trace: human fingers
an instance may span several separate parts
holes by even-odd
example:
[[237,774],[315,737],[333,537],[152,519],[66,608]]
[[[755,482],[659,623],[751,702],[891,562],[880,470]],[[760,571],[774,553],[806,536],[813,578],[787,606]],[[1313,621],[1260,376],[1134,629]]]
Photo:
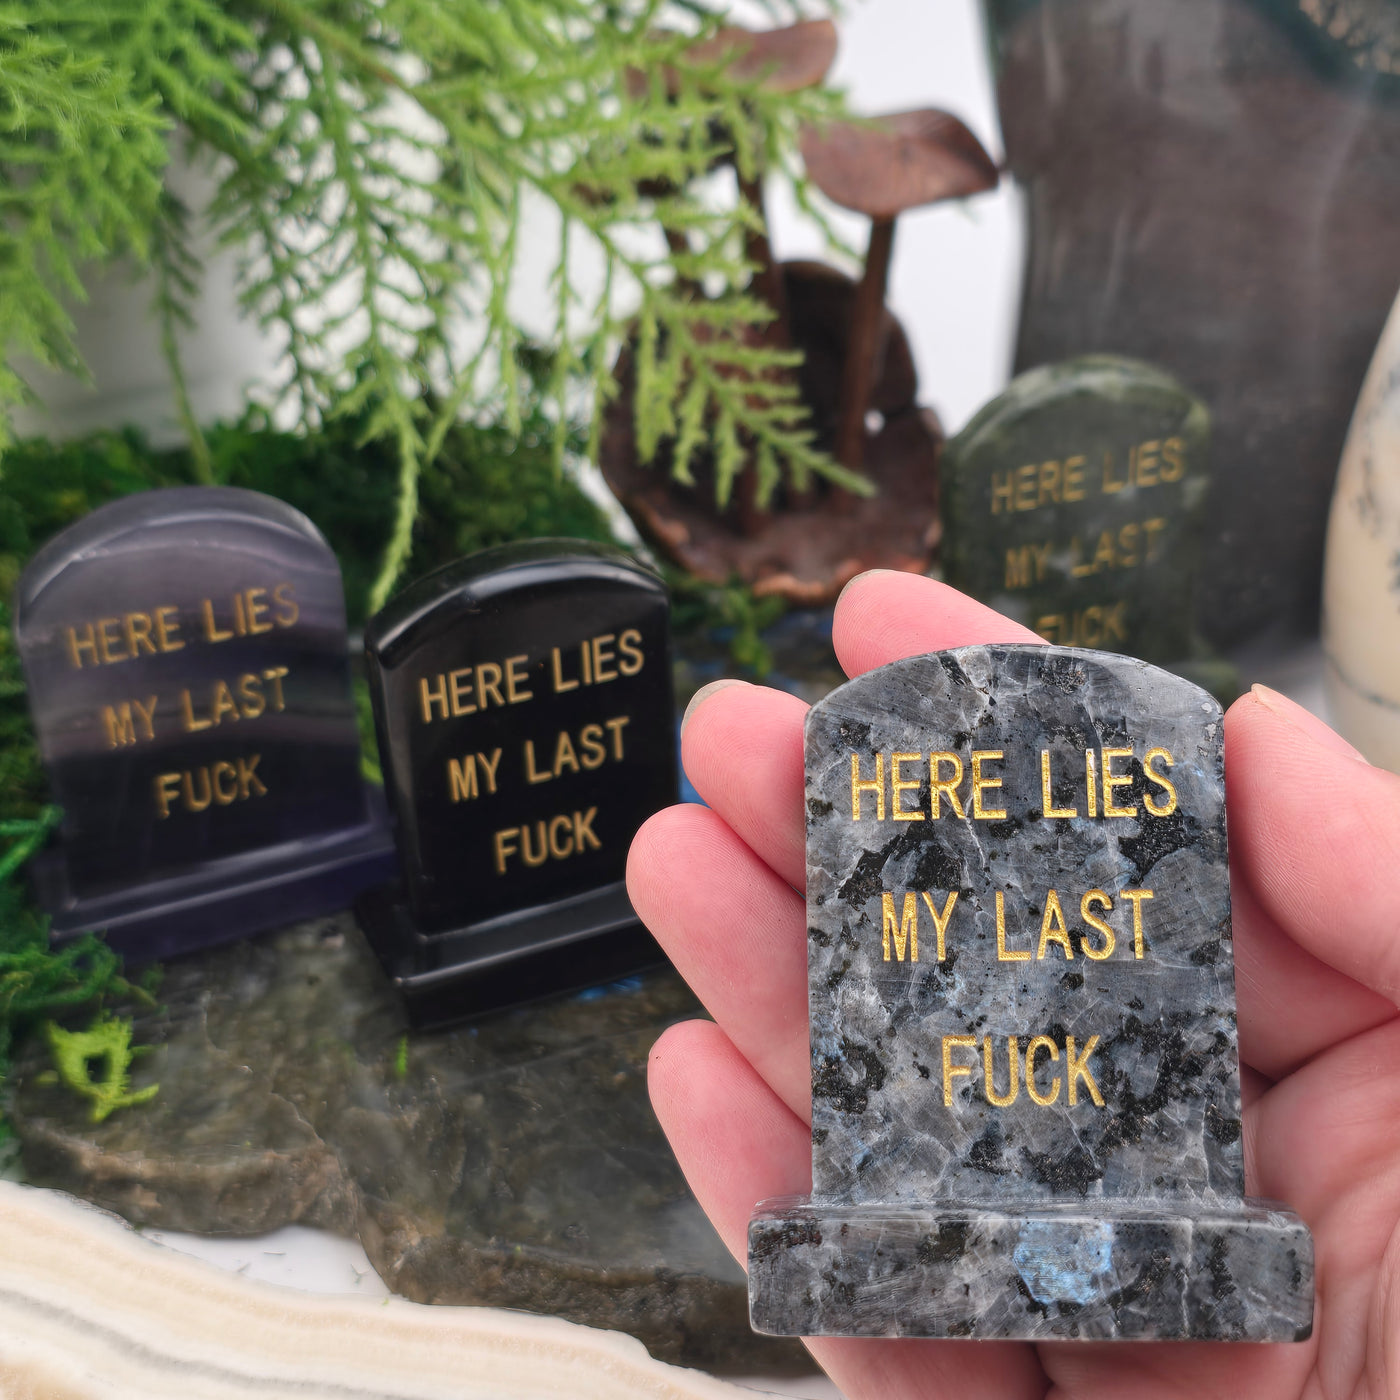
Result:
[[[649,1064],[648,1081],[654,1107],[693,1193],[738,1261],[747,1261],[747,1223],[755,1204],[769,1197],[805,1193],[810,1189],[810,1134],[805,1124],[783,1104],[719,1027],[702,1021],[673,1026],[655,1043]],[[1032,1350],[1020,1344],[976,1344],[826,1338],[809,1340],[810,1349],[849,1400],[1040,1400],[1046,1388]]]
[[794,888],[801,890],[805,884],[802,725],[808,707],[799,698],[765,687],[736,683],[695,696],[683,723],[682,756],[687,775],[703,799],[773,871]]
[[1308,1224],[1314,1240],[1317,1311],[1314,1327],[1319,1394],[1395,1393],[1393,1309],[1395,1297],[1397,1223],[1400,1219],[1400,1076],[1393,1068],[1400,1060],[1400,1021],[1393,1020],[1350,1038],[1319,1055],[1267,1091],[1244,1115],[1246,1162],[1252,1191],[1287,1202]]
[[[776,691],[740,683],[706,688],[688,708],[683,729],[683,759],[688,776],[708,805],[720,813],[762,859],[797,889],[804,885],[802,721],[807,708],[799,699]],[[909,655],[976,642],[1041,640],[1032,633],[955,590],[922,576],[875,570],[854,579],[843,592],[835,613],[832,640],[849,676]]]
[[1393,873],[1400,867],[1400,777],[1370,766],[1342,739],[1285,698],[1258,689],[1233,705],[1226,717],[1227,789],[1232,865],[1236,878],[1247,883],[1263,911],[1302,949],[1396,1005],[1400,1000],[1400,884]]
[[941,582],[914,574],[877,570],[857,576],[846,586],[837,603],[833,623],[833,645],[844,670],[852,677],[901,658],[964,645],[1003,642],[1043,643],[1042,637]]
[[[807,707],[794,696],[741,683],[718,686],[693,700],[683,724],[683,755],[687,773],[713,812],[704,816],[676,811],[646,825],[634,840],[629,877],[633,904],[707,1008],[791,1108],[804,1116],[811,1111],[806,1029],[805,929],[799,904],[778,914],[784,903],[754,865],[751,855],[796,890],[805,886],[802,726]],[[1012,625],[953,591],[937,586],[932,592],[949,604],[952,630],[942,639],[926,628],[939,624],[924,618],[924,642],[932,646],[966,640],[965,628],[976,623],[994,632]],[[928,601],[924,580],[900,574],[874,574],[866,594],[855,588],[853,598],[895,590],[890,606],[908,610]],[[727,840],[712,818],[718,816],[738,840]],[[772,933],[788,939],[777,949]],[[763,930],[758,938],[735,930]]]
[[1248,881],[1238,879],[1232,889],[1232,922],[1240,1052],[1242,1061],[1273,1080],[1280,1079],[1320,1051],[1346,1037],[1390,1019],[1396,1010],[1387,1000],[1314,956],[1298,944],[1263,910]]
[[706,1021],[689,1021],[671,1027],[656,1041],[650,1053],[647,1072],[650,1100],[694,1195],[736,1260],[746,1264],[748,1219],[757,1202],[771,1197],[809,1193],[811,1184],[810,1131],[806,1123],[788,1109],[719,1026]]
[[1052,1396],[1084,1400],[1264,1400],[1282,1400],[1300,1395],[1316,1350],[1312,1344],[1223,1344],[1218,1342],[1176,1343],[1147,1342],[1098,1345],[1058,1343],[1040,1347],[1041,1362],[1055,1386]]
[[628,865],[628,891],[635,910],[728,1037],[792,1112],[810,1121],[810,1068],[808,1042],[806,937],[803,898],[761,860],[718,814],[693,804],[669,808],[651,817],[633,840]]
[[1316,1229],[1334,1208],[1350,1212],[1347,1195],[1356,1188],[1370,1200],[1400,1210],[1400,1076],[1391,1068],[1400,1062],[1400,1021],[1392,1021],[1333,1047],[1261,1094],[1244,1118],[1246,1162],[1252,1192],[1286,1201]]

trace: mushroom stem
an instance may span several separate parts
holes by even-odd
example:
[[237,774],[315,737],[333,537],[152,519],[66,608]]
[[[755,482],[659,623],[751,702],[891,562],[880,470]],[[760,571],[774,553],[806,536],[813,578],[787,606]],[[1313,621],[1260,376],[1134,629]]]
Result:
[[[686,257],[691,253],[690,244],[684,232],[670,227],[663,226],[663,234],[668,247],[673,256]],[[696,296],[700,290],[697,283],[692,279],[677,273],[677,287],[691,297]]]
[[751,469],[739,473],[734,483],[731,505],[740,534],[747,538],[752,538],[760,534],[772,518],[771,510],[760,507],[757,500],[757,472]]
[[785,289],[781,272],[773,256],[770,240],[761,178],[745,179],[736,168],[740,196],[758,215],[762,223],[762,231],[749,229],[745,235],[745,258],[757,266],[751,284],[753,293],[773,310],[774,318],[767,328],[768,337],[781,348],[789,348],[791,340]]
[[866,416],[875,376],[876,362],[880,348],[880,331],[894,235],[894,217],[873,219],[864,271],[856,292],[848,330],[834,455],[843,466],[858,472],[862,466]]

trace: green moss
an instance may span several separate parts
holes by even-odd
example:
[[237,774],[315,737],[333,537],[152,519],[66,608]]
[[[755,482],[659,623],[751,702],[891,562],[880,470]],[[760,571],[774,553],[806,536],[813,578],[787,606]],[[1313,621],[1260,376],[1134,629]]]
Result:
[[46,1023],[45,1030],[60,1082],[80,1096],[90,1101],[89,1117],[92,1122],[101,1123],[115,1110],[147,1103],[157,1094],[159,1085],[152,1085],[133,1091],[130,1087],[130,1067],[140,1050],[131,1045],[132,1029],[130,1021],[101,1013],[86,1030],[69,1032],[51,1022]]
[[[568,536],[599,540],[613,538],[605,514],[553,460],[553,424],[538,406],[527,414],[517,434],[502,425],[460,424],[448,434],[435,461],[424,469],[419,484],[419,509],[405,583],[438,566],[487,546],[543,536]],[[335,418],[312,439],[270,430],[254,416],[241,425],[218,427],[208,434],[215,480],[277,496],[304,512],[326,536],[342,564],[350,625],[363,625],[392,519],[397,493],[397,454],[391,443],[365,439],[365,424],[353,416]]]
[[[38,819],[44,806],[45,781],[29,718],[20,663],[13,642],[8,604],[0,600],[0,823]],[[0,517],[4,507],[0,502]]]
[[24,562],[46,540],[99,505],[134,492],[193,480],[177,454],[154,455],[137,432],[101,433],[58,445],[42,439],[26,439],[9,445],[0,459],[0,596],[10,598]]
[[772,668],[772,656],[761,634],[783,615],[787,606],[784,600],[776,596],[756,597],[748,586],[735,576],[725,585],[707,584],[675,569],[666,573],[671,594],[673,630],[677,636],[716,634],[725,641],[731,660],[739,671],[761,681]]
[[[57,950],[49,946],[47,918],[32,906],[23,878],[23,868],[57,822],[58,810],[46,807],[35,817],[0,820],[0,1081],[8,1075],[13,1047],[26,1032],[59,1016],[102,1007],[107,1000],[151,1002],[149,988],[131,985],[122,975],[119,956],[98,939],[87,935]],[[113,1100],[103,1114],[121,1105]],[[5,1128],[0,1119],[0,1137]]]

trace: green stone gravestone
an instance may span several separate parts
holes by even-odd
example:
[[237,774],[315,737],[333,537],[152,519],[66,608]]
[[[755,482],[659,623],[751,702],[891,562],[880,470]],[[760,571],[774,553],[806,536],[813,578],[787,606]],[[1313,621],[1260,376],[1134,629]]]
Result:
[[947,445],[941,466],[944,576],[949,583],[1023,623],[1052,643],[1118,651],[1171,667],[1193,653],[1192,600],[1198,563],[1201,508],[1208,484],[1209,415],[1203,404],[1165,371],[1124,357],[1095,355],[1034,369],[1018,377]]

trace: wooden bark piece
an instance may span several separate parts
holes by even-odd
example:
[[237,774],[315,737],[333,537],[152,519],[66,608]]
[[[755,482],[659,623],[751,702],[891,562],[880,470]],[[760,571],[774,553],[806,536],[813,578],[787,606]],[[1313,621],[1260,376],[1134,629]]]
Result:
[[502,1310],[424,1306],[403,1301],[328,1297],[248,1281],[149,1242],[109,1215],[58,1194],[0,1181],[0,1395],[81,1400],[333,1400],[544,1400],[566,1395],[575,1400],[724,1400],[747,1393],[713,1378],[656,1362],[630,1336]]

